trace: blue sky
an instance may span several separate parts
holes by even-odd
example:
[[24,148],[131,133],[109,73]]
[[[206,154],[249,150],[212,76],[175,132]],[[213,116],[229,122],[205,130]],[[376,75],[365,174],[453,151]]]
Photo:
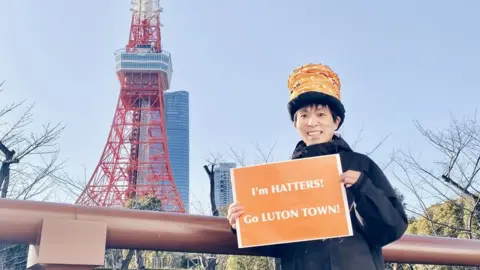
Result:
[[[299,139],[287,115],[286,105],[288,97],[287,78],[292,69],[304,63],[319,62],[329,65],[339,74],[342,84],[342,95],[347,112],[345,124],[341,131],[351,143],[363,126],[364,130],[358,151],[368,151],[383,137],[390,133],[391,137],[372,157],[379,163],[384,162],[395,147],[410,147],[417,151],[428,150],[412,123],[417,120],[434,129],[447,126],[451,111],[455,116],[473,115],[480,97],[479,86],[480,41],[478,33],[480,2],[476,1],[405,1],[334,1],[300,0],[184,1],[163,0],[162,29],[163,48],[172,54],[174,72],[171,89],[189,91],[191,104],[191,190],[194,195],[191,200],[207,201],[208,181],[202,167],[210,151],[228,153],[227,142],[237,149],[244,149],[254,158],[253,142],[257,141],[266,147],[276,141],[275,159],[286,159]],[[62,157],[68,158],[67,171],[82,178],[84,165],[89,176],[97,163],[106,141],[118,96],[119,86],[115,73],[114,52],[127,43],[130,20],[130,0],[41,1],[18,1],[0,1],[0,80],[6,79],[5,92],[0,95],[0,104],[25,99],[35,103],[36,126],[49,121],[66,123],[67,127],[60,140]]]

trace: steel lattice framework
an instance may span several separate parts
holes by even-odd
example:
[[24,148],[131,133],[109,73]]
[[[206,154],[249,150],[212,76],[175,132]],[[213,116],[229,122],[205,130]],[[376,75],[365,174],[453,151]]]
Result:
[[128,199],[136,199],[143,196],[154,196],[161,200],[165,211],[178,212],[186,212],[174,181],[170,164],[167,144],[163,92],[169,88],[171,79],[172,67],[170,54],[161,48],[160,17],[161,8],[158,0],[132,0],[132,18],[129,39],[126,48],[118,51],[116,55],[116,68],[121,87],[117,105],[108,139],[99,162],[92,175],[87,185],[77,200],[76,204],[110,207],[123,207]]

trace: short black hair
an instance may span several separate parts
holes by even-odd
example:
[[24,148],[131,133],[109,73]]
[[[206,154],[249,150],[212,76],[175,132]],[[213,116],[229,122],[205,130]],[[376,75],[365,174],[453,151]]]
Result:
[[340,100],[333,96],[321,92],[313,91],[309,91],[311,92],[306,92],[299,95],[289,101],[287,105],[291,121],[294,121],[294,116],[299,109],[309,105],[327,105],[334,118],[335,122],[339,116],[340,120],[338,127],[339,128],[341,127],[345,119],[345,109],[343,105]]
[[294,123],[296,122],[297,118],[297,113],[302,109],[308,107],[313,107],[322,106],[328,109],[330,112],[332,116],[332,118],[334,122],[337,121],[337,117],[339,117],[339,116],[336,111],[331,109],[331,108],[328,104],[316,103],[312,103],[307,105],[306,105],[300,108],[294,113],[293,118]]

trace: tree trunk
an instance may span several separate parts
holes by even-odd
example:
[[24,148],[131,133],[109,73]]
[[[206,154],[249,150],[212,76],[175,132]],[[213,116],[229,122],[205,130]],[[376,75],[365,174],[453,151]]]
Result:
[[9,150],[0,140],[0,151],[5,155],[5,159],[2,164],[0,168],[0,182],[1,194],[1,198],[6,198],[8,192],[10,176],[10,165],[14,163],[19,163],[19,161],[16,157],[14,160],[15,153],[17,153],[13,150]]
[[216,258],[211,258],[207,259],[207,265],[206,270],[216,270]]
[[134,250],[132,249],[130,249],[127,254],[126,258],[122,261],[121,270],[128,270],[129,265],[134,254]]
[[210,169],[207,165],[204,165],[204,168],[209,178],[210,182],[210,199],[212,215],[215,216],[219,216],[219,212],[216,205],[215,198],[215,192],[214,173],[214,166],[216,165],[211,165]]
[[8,192],[10,173],[10,163],[7,163],[5,162],[1,165],[0,170],[0,183],[1,193],[0,197],[2,198],[6,198]]
[[140,250],[135,250],[136,262],[137,266],[137,270],[145,270],[144,262],[143,260],[142,251]]

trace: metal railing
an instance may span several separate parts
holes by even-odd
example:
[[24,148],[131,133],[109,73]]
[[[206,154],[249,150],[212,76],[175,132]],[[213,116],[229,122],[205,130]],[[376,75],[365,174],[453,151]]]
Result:
[[[52,236],[52,224],[65,221],[81,223],[82,226],[67,228],[63,225],[58,230],[71,232],[78,240],[54,240],[68,242],[81,241],[79,234],[85,233],[85,238],[92,234],[96,237],[106,237],[100,244],[107,248],[155,250],[198,253],[230,254],[247,255],[259,255],[252,249],[238,249],[235,235],[231,231],[226,218],[183,214],[178,214],[161,212],[141,211],[119,208],[86,207],[77,205],[0,199],[0,243],[27,244],[39,246],[41,251],[42,243],[46,246]],[[401,263],[447,265],[468,266],[480,266],[480,240],[474,240],[424,236],[406,235],[399,240],[385,247],[383,251],[386,261]],[[96,231],[91,234],[84,228],[95,224]],[[69,256],[63,256],[62,260],[67,260]],[[96,258],[101,258],[100,253]]]

